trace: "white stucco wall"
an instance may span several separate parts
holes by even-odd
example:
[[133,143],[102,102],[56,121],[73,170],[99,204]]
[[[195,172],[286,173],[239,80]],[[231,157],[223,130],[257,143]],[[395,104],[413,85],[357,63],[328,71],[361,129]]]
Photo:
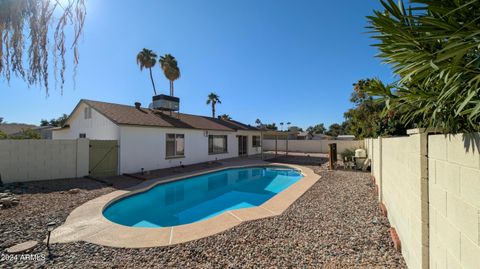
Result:
[[[259,136],[261,141],[261,134],[260,132],[250,131],[238,131],[235,135],[249,136],[248,137],[247,150],[247,154],[250,155],[261,154],[261,146],[259,147],[253,147],[253,136]],[[237,141],[235,138],[236,144],[237,152],[238,154],[238,146]]]
[[[251,136],[255,134],[260,136],[260,132],[234,132],[208,131],[208,134],[219,135],[227,135],[228,153],[208,155],[208,138],[203,130],[197,130],[173,128],[162,128],[130,126],[120,126],[120,173],[133,173],[140,172],[143,167],[145,171],[190,164],[223,159],[230,158],[238,156],[238,144],[237,135],[249,135],[248,142],[249,140],[248,155],[260,153],[260,148],[256,149],[252,148],[251,143],[252,139]],[[165,156],[166,141],[166,133],[185,134],[185,157],[169,159]]]
[[75,139],[79,138],[79,133],[85,133],[87,139],[106,140],[119,140],[119,127],[107,118],[94,109],[91,110],[92,117],[89,119],[84,119],[84,110],[87,104],[81,103],[77,109],[76,109],[71,117],[68,122],[71,128],[62,129],[58,130],[54,130],[52,134],[52,139]]

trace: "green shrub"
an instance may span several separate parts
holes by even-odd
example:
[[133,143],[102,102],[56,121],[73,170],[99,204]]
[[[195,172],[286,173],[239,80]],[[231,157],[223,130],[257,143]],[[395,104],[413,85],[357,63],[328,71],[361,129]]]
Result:
[[347,158],[349,159],[353,157],[354,155],[355,157],[355,150],[353,149],[345,149],[344,151],[340,153],[340,154],[342,158],[342,160],[346,160],[344,159]]
[[19,133],[20,134],[12,135],[8,136],[8,139],[18,139],[16,140],[25,139],[41,139],[41,136],[39,132],[30,129],[26,129]]

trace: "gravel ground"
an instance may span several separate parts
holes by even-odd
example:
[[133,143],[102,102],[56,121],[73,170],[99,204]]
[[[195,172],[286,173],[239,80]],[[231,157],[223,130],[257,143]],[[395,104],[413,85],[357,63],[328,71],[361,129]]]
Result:
[[[114,187],[88,179],[68,180],[53,182],[39,182],[25,185],[27,193],[18,195],[21,204],[14,208],[0,210],[0,250],[3,259],[17,257],[17,261],[0,261],[0,267],[24,267],[85,268],[89,267],[144,268],[148,267],[167,268],[229,268],[249,267],[262,268],[266,267],[347,268],[406,268],[402,255],[394,250],[388,232],[388,221],[380,214],[374,193],[374,187],[367,173],[348,171],[325,172],[315,165],[316,172],[322,175],[321,179],[280,216],[248,222],[216,235],[195,241],[169,247],[138,249],[119,249],[99,246],[83,242],[64,244],[56,244],[52,246],[53,258],[40,261],[25,260],[33,257],[5,256],[4,248],[32,239],[41,240],[45,234],[45,223],[52,220],[61,223],[75,207],[93,198],[120,188],[127,187],[139,183],[133,179],[123,177],[115,180]],[[40,255],[40,260],[47,254],[46,248],[43,244],[32,252]],[[82,188],[78,194],[70,194],[67,190],[73,188]]]

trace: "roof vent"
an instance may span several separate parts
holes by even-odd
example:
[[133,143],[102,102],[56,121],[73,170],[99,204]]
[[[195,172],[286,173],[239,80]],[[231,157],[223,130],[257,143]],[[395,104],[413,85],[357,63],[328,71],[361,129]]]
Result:
[[135,108],[138,109],[142,108],[141,107],[141,103],[139,102],[135,102],[134,105],[135,103]]
[[151,105],[153,109],[155,109],[167,111],[179,111],[179,98],[162,94],[160,95],[153,96],[152,101],[153,99],[152,105]]

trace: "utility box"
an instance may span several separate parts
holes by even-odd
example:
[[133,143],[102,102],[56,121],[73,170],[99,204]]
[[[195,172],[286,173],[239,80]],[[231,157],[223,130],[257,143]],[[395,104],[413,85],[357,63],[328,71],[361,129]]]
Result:
[[367,157],[366,151],[363,149],[356,149],[355,152],[355,160],[356,168],[359,169],[363,169],[363,166]]
[[152,103],[152,108],[155,109],[166,111],[179,111],[179,98],[177,97],[160,94],[162,95],[157,95],[152,97],[153,102]]
[[358,158],[365,158],[367,157],[365,149],[356,149],[355,152],[355,157]]

